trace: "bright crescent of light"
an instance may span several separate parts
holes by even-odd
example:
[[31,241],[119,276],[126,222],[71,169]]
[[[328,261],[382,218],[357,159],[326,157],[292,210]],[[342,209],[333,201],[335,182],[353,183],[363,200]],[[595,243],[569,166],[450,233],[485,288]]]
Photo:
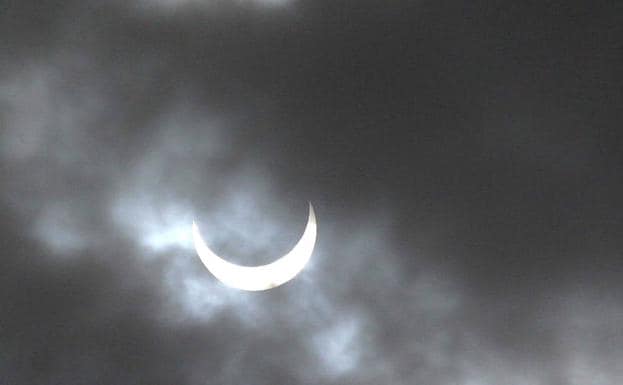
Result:
[[258,291],[270,289],[281,285],[295,277],[305,266],[311,257],[316,240],[317,228],[315,213],[310,202],[308,221],[304,232],[297,244],[284,256],[271,263],[259,266],[245,266],[234,264],[223,259],[214,253],[206,244],[201,235],[198,227],[194,221],[192,227],[194,245],[197,253],[205,266],[218,280],[231,287],[251,291]]

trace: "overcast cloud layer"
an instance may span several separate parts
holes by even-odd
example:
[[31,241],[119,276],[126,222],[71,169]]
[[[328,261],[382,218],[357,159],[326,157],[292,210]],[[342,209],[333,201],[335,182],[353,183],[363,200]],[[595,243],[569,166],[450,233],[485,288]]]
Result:
[[[238,1],[155,0],[101,1],[23,1],[0,1],[0,225],[3,232],[0,283],[0,384],[189,384],[426,384],[530,384],[615,385],[623,378],[623,203],[623,144],[620,128],[623,115],[623,7],[617,2],[484,2],[256,0]],[[208,244],[231,261],[249,265],[266,263],[290,249],[304,229],[308,200],[314,204],[319,224],[318,244],[308,267],[293,281],[268,292],[248,293],[226,288],[205,271],[191,246],[190,223],[197,219]]]

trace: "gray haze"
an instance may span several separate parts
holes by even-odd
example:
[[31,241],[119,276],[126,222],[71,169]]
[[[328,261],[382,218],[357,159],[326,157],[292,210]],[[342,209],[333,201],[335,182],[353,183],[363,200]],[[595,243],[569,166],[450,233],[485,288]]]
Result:
[[[623,115],[623,7],[617,2],[232,0],[23,1],[0,1],[0,196],[2,240],[0,291],[0,384],[158,384],[181,385],[234,384],[615,385],[623,378],[623,178],[623,143],[620,128]],[[304,230],[308,200],[315,205],[319,226],[317,247],[308,267],[295,280],[269,292],[249,293],[230,289],[217,282],[203,267],[191,246],[190,223],[197,219],[210,246],[235,263],[264,264],[288,251]]]

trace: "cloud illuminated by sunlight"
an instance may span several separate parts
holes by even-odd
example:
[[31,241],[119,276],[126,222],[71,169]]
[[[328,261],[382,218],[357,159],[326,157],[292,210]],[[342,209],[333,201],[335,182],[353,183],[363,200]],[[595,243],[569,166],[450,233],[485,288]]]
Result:
[[140,0],[141,6],[150,7],[154,5],[167,9],[174,9],[186,7],[190,7],[213,8],[230,5],[242,5],[270,7],[275,7],[284,6],[295,1],[293,0],[231,0],[227,1],[219,0]]

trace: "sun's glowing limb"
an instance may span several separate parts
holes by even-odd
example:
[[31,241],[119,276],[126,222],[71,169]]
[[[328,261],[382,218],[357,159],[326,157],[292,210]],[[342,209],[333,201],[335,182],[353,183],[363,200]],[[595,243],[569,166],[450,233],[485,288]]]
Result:
[[269,264],[258,266],[245,266],[234,264],[223,259],[214,253],[205,243],[195,222],[193,220],[192,229],[193,239],[196,251],[204,265],[215,277],[228,286],[249,291],[258,291],[270,289],[281,285],[295,277],[307,264],[313,252],[317,233],[317,227],[315,213],[310,202],[308,222],[304,232],[298,243],[293,247],[291,251],[281,258]]

